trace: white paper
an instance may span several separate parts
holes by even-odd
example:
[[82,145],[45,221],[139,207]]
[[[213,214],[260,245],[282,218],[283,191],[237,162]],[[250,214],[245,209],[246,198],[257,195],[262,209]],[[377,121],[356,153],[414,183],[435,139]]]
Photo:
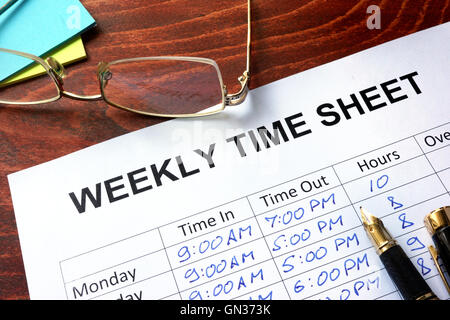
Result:
[[[388,299],[401,299],[364,232],[359,215],[360,205],[381,218],[437,295],[443,299],[449,298],[426,247],[433,242],[423,226],[423,217],[432,210],[450,203],[450,98],[449,81],[450,23],[446,23],[275,82],[251,91],[245,103],[210,118],[175,120],[127,134],[46,163],[8,175],[31,299]],[[288,142],[280,134],[278,146],[269,140],[270,148],[264,148],[256,129],[264,125],[273,135],[272,122],[280,121]],[[342,119],[335,125],[325,126],[321,121],[333,121],[333,116],[322,117],[317,112],[318,106],[331,103]],[[337,98],[345,105],[351,104],[351,94],[355,94],[365,114],[360,114],[355,107],[348,109],[351,119],[347,120],[338,105]],[[81,214],[69,194],[81,201],[81,189],[88,187],[94,200],[87,199]],[[245,133],[240,140],[247,156],[241,157],[236,144],[226,139]],[[157,184],[151,165],[157,172],[168,158],[167,172],[162,171],[161,186]],[[372,105],[388,104],[370,112],[359,92],[363,92]],[[208,152],[211,144],[215,144],[211,162],[193,150]],[[259,139],[261,150],[257,153],[250,140],[249,130]],[[391,103],[382,87],[382,82],[395,102]],[[96,193],[97,183],[101,189],[101,205]],[[177,155],[185,167],[177,166]],[[297,139],[286,125],[289,121]],[[105,192],[109,185],[111,200]],[[134,182],[135,195],[128,174]]]

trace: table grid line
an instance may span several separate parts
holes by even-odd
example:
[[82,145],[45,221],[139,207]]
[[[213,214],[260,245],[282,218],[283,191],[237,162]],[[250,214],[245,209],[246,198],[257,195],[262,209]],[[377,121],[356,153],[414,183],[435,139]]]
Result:
[[[427,155],[427,153],[425,153],[423,149],[420,145],[415,136],[414,137],[414,138],[420,149],[425,157],[427,161],[438,178],[445,190],[449,193],[449,191],[446,187],[441,178],[435,169]],[[432,151],[437,151],[435,150],[434,150]]]
[[430,173],[432,174],[425,175],[419,178],[412,180],[408,181],[408,182],[397,186],[385,191],[380,192],[372,196],[360,199],[356,202],[361,202],[366,201],[373,198],[383,194],[385,194],[397,189],[401,188],[419,181],[424,179],[435,175],[435,173]]
[[354,206],[354,204],[349,195],[347,191],[342,183],[340,178],[334,166],[335,165],[331,166],[340,184],[346,195],[351,207],[352,207],[361,225],[362,225],[362,221],[360,216],[357,212]]
[[437,126],[423,131],[407,137],[400,139],[388,144],[386,144],[377,148],[371,150],[352,157],[342,161],[334,163],[334,165],[337,165],[359,157],[368,153],[370,153],[374,151],[377,151],[384,148],[395,144],[409,139],[416,136],[420,135],[424,133],[450,124],[450,122],[447,122]]
[[64,290],[66,297],[67,300],[69,300],[67,291],[66,282],[65,282],[63,270],[62,271],[61,260],[59,263],[59,268],[63,282],[64,286]]
[[160,231],[160,228],[158,228],[158,232],[160,236],[162,243],[164,252],[165,252],[168,264],[169,264],[170,270],[174,279],[178,294],[179,294],[180,298],[181,299],[182,299],[178,284],[177,280],[176,279],[172,265],[171,265],[169,257],[165,246],[163,238]]
[[[94,272],[75,279],[65,282],[65,284],[70,284],[70,283],[78,281],[91,276],[117,267],[133,261],[138,260],[142,258],[159,252],[164,250],[163,248],[158,250],[142,255],[136,257],[128,260],[111,266]],[[147,279],[154,277],[152,276],[148,278]],[[162,274],[166,272],[161,273]]]
[[[165,270],[167,271],[164,271],[146,278],[142,279],[131,284],[125,285],[121,287],[116,288],[110,291],[108,291],[98,295],[96,295],[88,299],[89,300],[97,299],[99,297],[104,296],[117,291],[134,286],[136,284],[138,284],[149,280],[160,276],[170,272],[170,270]],[[170,294],[169,296],[177,294],[177,292]]]
[[280,280],[284,287],[289,298],[290,300],[291,298],[289,292],[287,289],[286,285],[284,282],[283,277],[282,277],[279,269],[277,264],[276,263],[273,255],[266,238],[262,229],[259,223],[254,211],[248,198],[247,196],[247,200],[250,207],[254,215],[254,218],[260,230],[262,237],[263,238],[266,245],[267,249],[269,252],[272,260],[274,264],[279,276],[280,276]]

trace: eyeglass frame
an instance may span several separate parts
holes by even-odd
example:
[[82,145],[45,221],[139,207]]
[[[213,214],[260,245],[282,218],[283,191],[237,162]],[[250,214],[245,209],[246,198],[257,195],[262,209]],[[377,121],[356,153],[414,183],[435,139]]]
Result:
[[[224,84],[220,70],[216,62],[212,59],[199,57],[173,56],[160,56],[132,58],[116,60],[108,63],[104,62],[99,62],[97,69],[97,78],[99,82],[100,90],[100,94],[94,95],[81,95],[70,92],[64,90],[63,78],[65,77],[65,70],[62,64],[58,62],[55,58],[49,57],[45,60],[37,56],[31,54],[4,48],[0,48],[0,52],[4,52],[24,57],[33,60],[41,65],[56,85],[58,95],[52,98],[37,101],[25,102],[5,101],[0,99],[0,104],[19,105],[35,105],[53,102],[59,100],[62,96],[72,99],[86,101],[98,101],[102,100],[112,106],[120,109],[138,114],[149,116],[171,118],[185,118],[206,116],[222,112],[226,107],[239,105],[244,102],[249,91],[250,69],[251,22],[251,0],[247,0],[247,13],[247,50],[246,69],[238,79],[241,85],[241,89],[237,92],[232,94],[228,93],[227,88]],[[222,100],[221,107],[212,111],[201,113],[177,114],[166,114],[147,112],[133,109],[110,101],[106,96],[104,91],[105,75],[109,66],[120,63],[142,61],[147,60],[165,60],[195,62],[207,64],[213,67],[217,73],[222,95]]]

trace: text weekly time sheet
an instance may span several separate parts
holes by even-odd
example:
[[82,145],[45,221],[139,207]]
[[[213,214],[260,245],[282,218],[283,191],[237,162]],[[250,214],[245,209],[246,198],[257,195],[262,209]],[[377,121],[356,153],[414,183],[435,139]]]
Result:
[[432,241],[423,224],[423,217],[432,210],[450,203],[450,62],[450,23],[446,23],[281,80],[251,91],[245,104],[208,118],[175,120],[127,134],[55,160],[9,175],[9,180],[30,295],[34,299],[401,299],[362,228],[359,210],[360,205],[381,218],[436,294],[442,299],[449,298],[427,249]]

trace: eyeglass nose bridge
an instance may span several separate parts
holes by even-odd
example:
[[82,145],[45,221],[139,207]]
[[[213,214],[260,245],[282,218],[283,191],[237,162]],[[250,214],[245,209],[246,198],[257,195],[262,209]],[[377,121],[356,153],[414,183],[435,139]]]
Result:
[[102,95],[98,94],[99,95],[88,95],[90,96],[76,94],[71,92],[65,91],[63,87],[64,83],[63,79],[67,76],[67,72],[61,63],[53,57],[50,57],[45,60],[49,67],[50,74],[55,80],[60,91],[61,96],[64,96],[72,99],[85,101],[102,100]]

